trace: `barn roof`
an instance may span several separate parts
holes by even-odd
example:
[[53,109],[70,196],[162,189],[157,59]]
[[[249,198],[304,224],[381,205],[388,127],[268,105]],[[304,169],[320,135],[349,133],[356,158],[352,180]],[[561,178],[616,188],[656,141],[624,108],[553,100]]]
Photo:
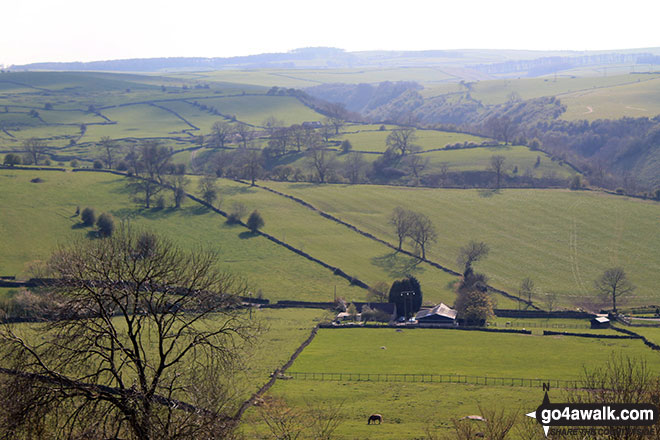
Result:
[[607,323],[611,321],[607,318],[608,317],[603,316],[599,316],[593,319],[593,320],[599,323]]
[[457,314],[456,310],[452,309],[443,303],[441,303],[430,309],[423,309],[419,311],[416,315],[417,320],[432,316],[439,316],[444,317],[450,319],[456,319]]

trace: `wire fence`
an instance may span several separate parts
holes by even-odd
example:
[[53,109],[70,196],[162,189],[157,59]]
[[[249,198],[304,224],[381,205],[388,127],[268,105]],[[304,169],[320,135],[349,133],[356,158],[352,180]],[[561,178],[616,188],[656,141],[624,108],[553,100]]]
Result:
[[581,380],[542,379],[480,376],[448,374],[437,374],[373,373],[350,373],[344,372],[340,373],[320,372],[287,372],[286,375],[295,380],[324,381],[380,382],[434,383],[445,383],[516,387],[541,387],[545,384],[553,388],[573,389],[581,387]]

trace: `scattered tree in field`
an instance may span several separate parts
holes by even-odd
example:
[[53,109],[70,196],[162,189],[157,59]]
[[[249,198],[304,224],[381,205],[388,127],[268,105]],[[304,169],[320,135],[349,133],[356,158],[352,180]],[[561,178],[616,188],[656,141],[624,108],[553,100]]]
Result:
[[531,306],[532,302],[532,298],[534,295],[536,290],[534,281],[528,277],[523,279],[519,288],[519,297],[525,299],[527,303],[527,307]]
[[186,193],[186,188],[190,183],[190,179],[183,174],[176,174],[167,177],[165,181],[172,191],[174,204],[175,209],[179,209],[185,197]]
[[328,119],[326,119],[321,127],[319,127],[319,132],[323,140],[327,143],[333,135],[334,134],[334,130],[330,123]]
[[558,301],[558,295],[554,292],[547,292],[544,298],[544,302],[547,312],[551,312],[555,311]]
[[572,177],[570,181],[569,188],[572,190],[578,190],[582,188],[582,184],[580,176],[576,174]]
[[238,135],[239,135],[241,144],[243,148],[247,148],[249,143],[254,137],[255,133],[252,127],[248,125],[243,123],[238,123],[235,128]]
[[423,214],[419,213],[413,213],[413,220],[410,232],[410,237],[421,252],[421,258],[425,260],[427,246],[437,240],[437,233],[433,224],[429,218]]
[[106,168],[111,169],[114,164],[114,160],[116,145],[108,136],[103,136],[100,141],[100,145],[103,151],[103,160],[106,166]]
[[499,189],[501,184],[501,177],[504,170],[505,157],[500,155],[493,155],[490,160],[490,170],[496,174],[496,188]]
[[623,268],[617,267],[606,269],[604,272],[595,282],[596,289],[599,294],[611,300],[613,313],[617,314],[617,302],[621,297],[629,295],[635,290],[635,286],[629,281]]
[[144,204],[145,208],[151,208],[151,202],[154,197],[161,192],[163,188],[161,185],[165,179],[165,174],[172,170],[171,159],[171,149],[162,146],[156,141],[146,140],[138,148],[132,147],[127,154],[124,159],[129,166],[129,172],[131,176],[128,186],[137,201]]
[[386,144],[389,149],[394,152],[398,152],[399,155],[403,157],[410,151],[414,144],[413,144],[417,137],[415,129],[406,127],[404,128],[398,128],[393,130],[386,138]]
[[250,214],[247,220],[246,224],[248,228],[254,233],[255,233],[265,225],[264,221],[260,213],[256,210]]
[[341,143],[340,147],[342,151],[343,154],[348,154],[353,148],[352,144],[351,143],[348,139],[346,139]]
[[218,197],[218,190],[216,182],[217,180],[215,176],[211,175],[204,175],[200,180],[198,185],[198,189],[201,199],[210,205],[214,204]]
[[254,186],[256,179],[260,177],[263,172],[263,160],[261,156],[258,151],[253,150],[249,150],[242,153],[240,159],[245,177],[251,181],[251,186]]
[[20,155],[12,153],[9,153],[4,156],[3,164],[8,166],[12,166],[19,165],[22,163]]
[[319,183],[325,183],[330,172],[334,171],[336,164],[334,157],[332,154],[321,147],[308,149],[307,155],[308,161],[308,166],[312,171],[316,173],[317,179]]
[[389,223],[394,226],[396,234],[398,238],[398,250],[401,251],[404,240],[410,236],[414,222],[414,213],[401,207],[395,207],[391,215]]
[[481,326],[485,324],[490,317],[494,316],[492,298],[488,292],[475,288],[470,289],[466,289],[458,295],[454,306],[460,319],[464,321],[466,325],[477,325]]
[[350,184],[356,184],[361,182],[363,178],[364,170],[368,164],[364,159],[362,153],[353,152],[349,153],[344,163],[344,167],[345,175],[349,180]]
[[38,165],[41,160],[47,149],[46,144],[42,141],[34,137],[27,139],[23,141],[23,147],[25,151],[30,158],[33,164]]
[[414,178],[414,183],[415,185],[419,184],[420,178],[420,174],[427,168],[429,163],[429,159],[419,154],[410,154],[405,158],[404,163]]
[[463,320],[469,325],[483,325],[493,314],[494,302],[488,291],[488,278],[483,274],[474,271],[473,264],[481,259],[485,258],[489,252],[489,247],[483,242],[470,241],[467,246],[460,248],[457,260],[458,264],[463,267],[463,275],[460,281],[457,285],[457,298],[455,304],[459,319]]
[[93,226],[96,220],[96,217],[95,212],[93,208],[85,207],[87,208],[84,208],[81,214],[81,220],[83,225],[89,227],[89,226]]
[[371,302],[382,303],[387,302],[389,295],[389,286],[384,281],[380,281],[369,287],[367,294],[367,301]]
[[414,276],[409,276],[401,280],[394,281],[389,291],[388,297],[390,303],[395,303],[398,316],[403,316],[406,318],[413,316],[421,308],[423,297],[420,283]]
[[472,240],[465,246],[460,249],[457,262],[463,269],[463,275],[464,277],[473,271],[472,265],[487,256],[490,250],[488,245],[483,242],[479,242]]
[[218,121],[213,124],[211,131],[211,137],[216,147],[220,148],[224,148],[231,139],[235,132],[233,125],[223,121]]
[[41,335],[34,345],[23,329],[5,323],[0,329],[0,347],[4,370],[0,389],[5,405],[0,420],[2,432],[13,438],[33,438],[34,432],[66,433],[67,438],[115,438],[150,440],[169,438],[226,438],[234,427],[228,410],[236,361],[243,351],[241,342],[254,339],[254,329],[238,306],[245,289],[244,283],[230,274],[216,271],[217,255],[210,252],[187,253],[172,242],[158,237],[148,257],[138,252],[138,234],[120,228],[110,237],[97,240],[81,240],[54,253],[49,263],[58,282],[50,288],[58,297],[49,305],[55,320],[29,327]]
[[243,204],[239,202],[235,202],[232,204],[232,208],[227,218],[227,224],[234,224],[239,223],[242,219],[247,213],[247,207]]
[[114,220],[111,214],[106,213],[102,213],[98,218],[96,222],[97,227],[99,236],[104,237],[110,237],[113,233],[115,228],[114,224]]

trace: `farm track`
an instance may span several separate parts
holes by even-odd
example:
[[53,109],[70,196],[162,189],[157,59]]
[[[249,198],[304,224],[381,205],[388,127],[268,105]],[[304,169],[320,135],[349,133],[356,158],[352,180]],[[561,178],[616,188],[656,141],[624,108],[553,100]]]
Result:
[[[461,274],[436,262],[421,257],[405,250],[400,250],[392,244],[375,236],[368,232],[364,231],[353,225],[321,210],[315,207],[309,203],[297,197],[286,194],[265,186],[255,184],[254,186],[291,200],[317,213],[327,219],[335,222],[365,237],[375,241],[405,255],[415,258],[430,265],[435,268],[441,270],[454,276],[461,276]],[[503,290],[488,286],[490,290],[508,298],[512,300],[527,304],[527,302],[521,298],[511,294]],[[248,183],[237,179],[236,181],[246,185],[251,185]],[[530,306],[537,310],[541,309],[532,303]]]

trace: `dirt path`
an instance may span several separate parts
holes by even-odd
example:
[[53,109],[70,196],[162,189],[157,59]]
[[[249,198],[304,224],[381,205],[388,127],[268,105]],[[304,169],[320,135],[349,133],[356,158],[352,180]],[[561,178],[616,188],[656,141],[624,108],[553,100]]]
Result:
[[586,106],[587,110],[587,111],[582,114],[588,114],[593,113],[593,108],[591,106]]

